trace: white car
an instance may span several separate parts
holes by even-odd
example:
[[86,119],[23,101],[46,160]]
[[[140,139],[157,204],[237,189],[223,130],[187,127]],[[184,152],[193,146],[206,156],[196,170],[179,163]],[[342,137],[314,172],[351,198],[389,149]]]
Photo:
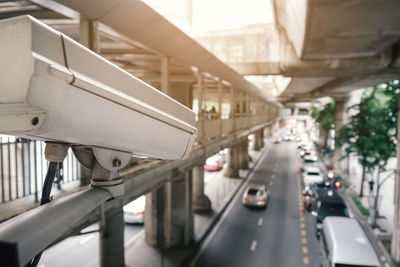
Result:
[[138,224],[143,224],[144,222],[144,218],[145,206],[146,200],[144,195],[140,197],[129,203],[123,207],[124,219],[125,223]]
[[319,183],[324,181],[323,177],[318,167],[307,167],[303,173],[303,178],[304,186],[309,186],[314,183]]
[[316,162],[318,159],[318,157],[313,153],[305,155],[304,154],[303,160],[306,162]]
[[269,198],[269,192],[263,184],[250,184],[246,189],[244,192],[242,202],[245,206],[252,207],[257,207],[266,208]]

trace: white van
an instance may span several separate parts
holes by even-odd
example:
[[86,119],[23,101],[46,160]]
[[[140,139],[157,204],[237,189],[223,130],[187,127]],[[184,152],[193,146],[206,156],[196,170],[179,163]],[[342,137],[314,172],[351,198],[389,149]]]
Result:
[[331,216],[333,217],[326,217],[323,222],[322,231],[320,240],[321,246],[321,266],[326,267],[379,267],[380,264],[375,252],[360,225],[354,218]]

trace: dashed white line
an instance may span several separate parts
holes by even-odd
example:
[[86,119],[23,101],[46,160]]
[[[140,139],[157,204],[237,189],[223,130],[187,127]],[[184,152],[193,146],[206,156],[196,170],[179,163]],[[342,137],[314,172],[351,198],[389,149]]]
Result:
[[255,251],[257,246],[257,240],[253,240],[253,241],[250,248],[251,251]]
[[272,186],[273,184],[272,180],[271,182],[270,180],[269,185]]
[[263,223],[263,218],[259,218],[258,222],[258,226],[261,226]]
[[[222,224],[224,220],[229,213],[232,208],[233,208],[234,204],[239,198],[243,193],[247,185],[250,182],[254,175],[255,171],[252,171],[248,178],[243,185],[240,190],[236,195],[222,215],[218,222],[214,227],[211,232],[205,240],[201,246],[199,251],[189,266],[192,267],[195,265],[203,252]],[[270,149],[268,149],[261,157],[253,168],[253,170],[256,170],[261,163],[268,155],[270,151]]]
[[275,178],[275,174],[271,174],[273,175],[270,177],[274,179]]

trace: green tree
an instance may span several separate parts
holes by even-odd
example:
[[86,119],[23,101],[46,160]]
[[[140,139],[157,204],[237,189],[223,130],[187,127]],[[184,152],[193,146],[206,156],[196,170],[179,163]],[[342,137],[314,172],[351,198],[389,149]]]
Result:
[[310,116],[319,124],[320,130],[320,135],[322,134],[324,139],[323,146],[325,149],[327,146],[327,142],[329,135],[330,130],[333,129],[335,120],[334,117],[335,107],[335,103],[333,99],[332,99],[326,104],[325,104],[321,110],[313,103],[311,104],[310,109]]
[[348,123],[342,126],[339,130],[336,136],[336,143],[338,147],[345,146],[346,158],[352,153],[356,153],[360,158],[363,171],[360,190],[359,197],[363,197],[363,189],[366,173],[371,172],[377,167],[378,171],[377,184],[379,184],[379,175],[386,165],[388,160],[394,153],[396,149],[395,144],[396,135],[397,107],[394,103],[398,97],[398,91],[392,87],[387,85],[376,86],[365,91],[361,99],[360,103],[348,108],[356,113],[349,118]]

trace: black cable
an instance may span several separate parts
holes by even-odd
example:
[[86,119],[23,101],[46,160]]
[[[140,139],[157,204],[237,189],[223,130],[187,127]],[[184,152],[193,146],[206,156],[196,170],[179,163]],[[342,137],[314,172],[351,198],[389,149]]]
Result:
[[[42,190],[42,195],[40,205],[43,205],[51,201],[50,195],[55,176],[57,169],[58,163],[56,162],[50,162],[46,175],[44,183]],[[24,267],[36,267],[41,257],[42,253],[41,251],[40,253],[35,256],[32,260],[27,263]]]

